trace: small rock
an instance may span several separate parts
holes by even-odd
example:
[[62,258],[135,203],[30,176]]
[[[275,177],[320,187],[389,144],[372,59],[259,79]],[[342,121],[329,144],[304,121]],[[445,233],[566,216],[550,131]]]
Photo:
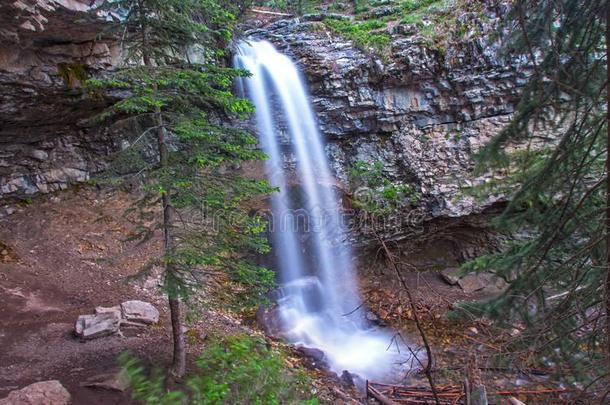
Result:
[[515,337],[521,334],[521,330],[517,328],[513,328],[509,331],[509,335],[512,337]]
[[151,304],[146,302],[135,300],[123,302],[120,306],[122,314],[122,316],[125,320],[147,324],[157,323],[159,319],[159,311]]
[[345,370],[341,373],[340,379],[342,384],[347,388],[352,388],[355,386],[354,379],[352,375],[349,371]]
[[326,360],[326,356],[324,352],[319,349],[302,346],[297,346],[296,351],[301,355],[306,358],[309,362],[308,366],[312,368],[324,369],[328,368],[328,364]]
[[367,311],[366,315],[366,319],[369,321],[374,323],[379,322],[379,318],[376,314],[371,311]]
[[82,315],[78,317],[75,326],[75,334],[83,339],[92,339],[110,335],[118,332],[121,321],[121,318],[114,312],[107,312],[94,315]]
[[483,289],[486,285],[485,281],[478,275],[474,274],[469,274],[461,278],[457,282],[464,292],[468,294],[479,290]]
[[458,284],[459,278],[460,280],[459,273],[459,269],[457,268],[448,268],[443,270],[442,270],[440,274],[442,279],[446,282],[451,285],[454,285]]
[[60,382],[56,380],[38,382],[27,386],[19,390],[10,392],[6,398],[0,400],[0,405],[69,405],[71,398],[70,393],[66,390]]
[[35,159],[40,161],[44,161],[48,159],[48,153],[42,150],[35,149],[30,152],[30,156]]
[[129,387],[129,381],[128,377],[124,371],[120,370],[119,371],[97,375],[90,378],[81,384],[81,386],[91,388],[98,388],[116,391],[125,392]]

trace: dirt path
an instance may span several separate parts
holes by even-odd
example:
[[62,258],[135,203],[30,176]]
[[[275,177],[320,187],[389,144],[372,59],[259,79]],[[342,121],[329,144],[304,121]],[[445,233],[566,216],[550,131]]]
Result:
[[[129,283],[125,280],[144,266],[150,258],[158,257],[160,251],[157,238],[138,246],[124,241],[135,227],[121,216],[128,201],[125,196],[105,195],[91,190],[63,192],[57,196],[39,197],[34,204],[23,207],[16,213],[0,222],[0,398],[6,396],[9,391],[40,380],[59,379],[72,394],[74,404],[132,404],[126,394],[81,387],[81,383],[90,377],[112,371],[116,366],[116,358],[123,350],[129,350],[144,358],[163,358],[164,353],[157,348],[170,345],[167,314],[162,299],[152,285],[142,289],[142,283]],[[96,305],[111,306],[130,299],[140,299],[154,303],[162,313],[160,324],[142,331],[139,335],[130,337],[113,336],[82,343],[72,335],[73,324],[79,314],[92,313]]]

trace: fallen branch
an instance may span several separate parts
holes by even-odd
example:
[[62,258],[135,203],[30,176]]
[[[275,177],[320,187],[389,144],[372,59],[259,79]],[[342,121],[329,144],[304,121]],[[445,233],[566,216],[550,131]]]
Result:
[[381,395],[390,401],[397,404],[427,404],[438,401],[439,404],[445,405],[450,405],[457,404],[463,395],[462,390],[456,386],[439,386],[435,388],[437,389],[436,396],[430,389],[422,387],[408,387],[372,382],[367,382],[367,392],[374,396],[372,390]]
[[497,351],[501,351],[501,349],[491,344],[484,342],[481,341],[465,334],[461,334],[463,337],[475,343],[486,346],[487,347]]
[[252,8],[249,10],[255,13],[271,15],[278,16],[289,17],[293,17],[294,15],[292,14],[276,12]]
[[367,381],[367,392],[372,396],[383,405],[398,405],[397,403],[389,399],[374,388],[370,385],[369,385]]
[[359,402],[358,402],[339,389],[333,386],[332,390],[335,395],[348,404],[357,405],[359,405]]
[[519,395],[531,395],[546,394],[561,393],[565,393],[570,392],[570,390],[564,389],[544,389],[540,390],[527,390],[505,391],[499,391],[490,393],[490,395],[512,395],[510,396]]

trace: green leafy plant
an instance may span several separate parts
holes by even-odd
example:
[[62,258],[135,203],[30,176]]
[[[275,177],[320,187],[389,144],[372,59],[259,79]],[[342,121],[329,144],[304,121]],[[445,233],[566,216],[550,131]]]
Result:
[[244,2],[217,0],[115,0],[103,2],[98,9],[127,15],[111,29],[119,31],[125,53],[125,64],[108,78],[88,81],[90,93],[96,96],[120,93],[120,97],[109,98],[113,103],[101,117],[111,127],[119,126],[122,132],[134,132],[120,156],[121,172],[107,172],[108,176],[125,176],[131,184],[135,178],[142,180],[144,195],[137,205],[138,212],[145,214],[152,207],[160,207],[161,214],[157,221],[141,220],[144,229],[138,233],[146,237],[159,228],[163,234],[163,276],[165,289],[169,297],[174,345],[173,374],[178,377],[184,374],[186,366],[185,311],[184,304],[207,276],[217,273],[228,274],[232,281],[244,284],[248,299],[258,299],[273,283],[272,272],[249,261],[254,254],[267,252],[269,248],[262,233],[264,227],[262,218],[249,214],[248,201],[274,191],[265,182],[240,176],[238,169],[242,162],[266,158],[256,147],[256,139],[246,131],[218,123],[247,117],[255,110],[250,102],[233,95],[231,85],[236,78],[249,75],[246,71],[224,67],[225,50]]
[[421,198],[421,193],[414,190],[412,186],[393,182],[384,172],[385,168],[384,164],[381,162],[370,163],[365,161],[356,161],[352,166],[350,173],[350,186],[355,193],[364,186],[369,192],[364,198],[357,198],[354,202],[355,206],[371,213],[382,215],[389,214],[398,208],[403,205],[417,205]]
[[198,405],[235,404],[290,404],[315,405],[319,402],[308,393],[309,379],[303,370],[286,371],[284,364],[284,355],[280,350],[268,348],[264,341],[244,335],[237,335],[214,341],[208,345],[205,352],[197,361],[198,371],[186,377],[182,390],[168,391],[164,389],[164,379],[162,373],[156,372],[148,373],[139,361],[126,354],[121,355],[120,362],[130,382],[134,399],[148,405],[166,405],[187,404]]
[[390,36],[386,33],[377,33],[372,31],[381,29],[386,27],[387,23],[377,20],[371,20],[363,22],[357,22],[333,19],[328,18],[324,21],[327,26],[347,39],[352,40],[356,46],[366,51],[372,48],[374,50],[381,53],[387,52],[390,42]]

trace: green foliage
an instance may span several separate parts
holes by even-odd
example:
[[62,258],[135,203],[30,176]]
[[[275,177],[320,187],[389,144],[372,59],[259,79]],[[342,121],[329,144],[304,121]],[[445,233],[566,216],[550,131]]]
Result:
[[317,7],[325,1],[322,0],[261,0],[257,1],[254,1],[254,5],[272,8],[282,11],[291,12],[295,13],[299,15],[315,12]]
[[303,370],[287,371],[284,367],[284,354],[278,350],[268,348],[263,341],[243,335],[213,341],[196,363],[200,371],[186,377],[183,391],[165,391],[164,386],[164,379],[161,374],[154,372],[148,376],[145,369],[138,361],[126,354],[122,355],[120,361],[130,381],[134,399],[148,405],[171,405],[182,404],[203,405],[226,404],[291,404],[314,405],[319,402],[315,399],[304,400],[311,396],[306,392],[310,382]]
[[76,63],[59,63],[57,67],[58,74],[62,79],[65,85],[69,88],[74,88],[83,86],[87,79],[88,75],[85,69],[84,65]]
[[263,0],[261,1],[256,1],[255,0],[254,5],[272,8],[275,9],[282,11],[288,11],[289,9],[289,1],[287,0]]
[[355,206],[369,213],[380,215],[388,214],[405,205],[417,205],[421,197],[421,193],[417,192],[409,184],[399,184],[392,182],[384,172],[385,168],[382,162],[371,163],[363,161],[356,161],[353,165],[350,171],[350,184],[352,189],[360,193],[364,189],[369,192],[363,193],[354,202]]
[[[260,217],[249,215],[248,201],[274,191],[263,181],[245,178],[238,172],[242,162],[265,158],[252,134],[220,123],[247,117],[255,110],[250,102],[233,95],[232,84],[236,78],[249,76],[248,71],[223,67],[224,50],[236,24],[236,15],[247,2],[230,2],[222,0],[118,0],[105,2],[99,7],[126,16],[114,29],[120,31],[127,59],[126,64],[107,79],[88,80],[91,95],[120,92],[122,96],[101,116],[122,131],[131,131],[135,134],[119,154],[107,177],[123,176],[131,185],[137,178],[144,182],[145,195],[137,209],[142,214],[139,235],[149,237],[155,229],[161,228],[172,235],[170,245],[164,253],[165,284],[168,294],[186,299],[199,284],[202,275],[224,272],[232,281],[242,285],[243,294],[235,294],[234,298],[244,305],[251,305],[273,285],[273,275],[269,270],[251,263],[252,255],[268,252],[269,248],[263,235],[264,223]],[[144,216],[152,205],[163,205],[165,217],[172,223],[152,222]]]
[[390,36],[386,33],[376,33],[375,30],[385,28],[387,24],[378,20],[371,20],[363,22],[356,22],[333,19],[328,18],[324,21],[327,26],[336,32],[348,39],[353,41],[356,46],[367,51],[371,48],[378,52],[385,53],[390,45]]
[[403,12],[410,13],[417,11],[419,11],[424,8],[428,7],[433,4],[439,3],[439,0],[405,0],[401,2],[400,6]]
[[198,60],[212,61],[224,55],[224,46],[230,39],[236,23],[236,16],[243,2],[234,2],[219,0],[171,0],[167,1],[155,0],[106,0],[97,9],[111,11],[125,17],[120,23],[121,35],[125,37],[122,44],[130,61],[135,64],[140,64],[144,57],[166,65],[185,60],[192,62],[188,54],[196,46]]
[[[485,19],[483,3],[458,0],[358,0],[353,2],[353,13],[356,17],[356,22],[327,19],[325,23],[334,31],[348,39],[353,40],[356,46],[366,51],[372,49],[383,57],[387,56],[390,50],[390,37],[387,33],[378,31],[386,27],[389,21],[397,21],[401,24],[414,25],[417,29],[415,33],[428,43],[428,46],[442,52],[452,43],[465,38],[477,38],[480,25],[480,21]],[[384,6],[384,17],[375,17],[377,11],[381,10],[380,6]]]
[[[600,0],[585,2],[563,0],[536,3],[516,1],[501,34],[506,41],[506,52],[530,55],[533,67],[531,78],[523,93],[515,118],[505,130],[482,150],[479,157],[479,172],[492,170],[500,176],[482,192],[504,193],[510,197],[510,204],[494,224],[502,231],[513,234],[514,240],[501,253],[477,259],[463,266],[466,271],[492,270],[512,283],[504,294],[488,303],[468,305],[468,311],[493,317],[501,324],[511,327],[518,322],[527,329],[510,343],[517,354],[527,349],[536,361],[556,363],[569,381],[593,380],[607,371],[607,363],[603,363],[604,325],[603,288],[607,272],[605,239],[606,181],[607,135],[606,98],[607,74],[605,57],[606,3]],[[514,145],[520,145],[520,151],[514,152]]]

